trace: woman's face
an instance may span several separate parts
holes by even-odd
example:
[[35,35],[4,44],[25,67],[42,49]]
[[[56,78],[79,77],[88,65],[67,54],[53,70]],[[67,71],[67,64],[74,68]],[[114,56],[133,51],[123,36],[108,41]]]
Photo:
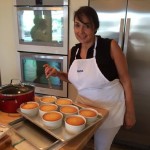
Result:
[[89,19],[85,16],[82,17],[82,21],[81,23],[77,17],[76,17],[74,21],[74,32],[77,39],[80,43],[88,43],[92,41],[93,41],[93,39],[95,35],[95,29],[94,25],[89,21]]

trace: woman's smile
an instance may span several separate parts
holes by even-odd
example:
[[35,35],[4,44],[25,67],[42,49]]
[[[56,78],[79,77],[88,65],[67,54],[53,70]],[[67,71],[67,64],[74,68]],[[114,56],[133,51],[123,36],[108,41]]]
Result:
[[95,36],[93,28],[94,28],[93,26],[88,19],[88,18],[85,17],[85,16],[82,18],[84,22],[82,24],[81,20],[80,22],[78,18],[75,18],[74,29],[74,31],[75,35],[79,42],[84,43],[92,42],[90,41],[93,40],[94,35]]

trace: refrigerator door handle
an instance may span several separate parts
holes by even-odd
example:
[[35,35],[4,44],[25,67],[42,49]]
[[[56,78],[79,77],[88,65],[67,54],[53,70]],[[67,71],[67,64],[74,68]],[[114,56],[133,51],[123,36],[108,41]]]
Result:
[[123,17],[120,21],[120,27],[119,38],[118,43],[121,48],[122,48],[123,44],[123,40],[124,26],[124,20]]
[[131,19],[129,18],[127,18],[126,26],[125,37],[124,41],[123,52],[126,57],[127,54],[128,40],[129,36],[130,24]]

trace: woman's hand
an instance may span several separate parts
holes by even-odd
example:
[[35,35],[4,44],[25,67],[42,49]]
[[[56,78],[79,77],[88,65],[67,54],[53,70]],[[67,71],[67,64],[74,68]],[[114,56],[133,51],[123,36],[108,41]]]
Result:
[[126,129],[130,129],[131,128],[135,125],[136,121],[135,113],[126,112],[125,115],[124,121],[124,125]]
[[45,69],[45,74],[46,78],[49,78],[51,76],[57,77],[61,79],[62,81],[69,82],[68,79],[68,73],[66,73],[59,71],[56,69],[52,67],[47,64],[43,65],[43,66]]
[[45,67],[45,72],[46,78],[50,78],[48,77],[53,76],[55,77],[58,76],[58,71],[54,68],[50,66],[47,64],[43,65],[44,69]]

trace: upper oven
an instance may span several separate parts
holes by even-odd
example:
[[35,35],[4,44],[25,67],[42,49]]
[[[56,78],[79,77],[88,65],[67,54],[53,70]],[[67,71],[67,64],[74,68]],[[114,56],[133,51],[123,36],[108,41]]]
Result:
[[16,28],[17,36],[17,51],[35,52],[40,53],[47,53],[58,54],[67,55],[68,53],[68,30],[69,32],[68,25],[68,21],[69,23],[68,16],[69,9],[68,6],[68,0],[20,0],[16,0],[16,23],[17,30]]

